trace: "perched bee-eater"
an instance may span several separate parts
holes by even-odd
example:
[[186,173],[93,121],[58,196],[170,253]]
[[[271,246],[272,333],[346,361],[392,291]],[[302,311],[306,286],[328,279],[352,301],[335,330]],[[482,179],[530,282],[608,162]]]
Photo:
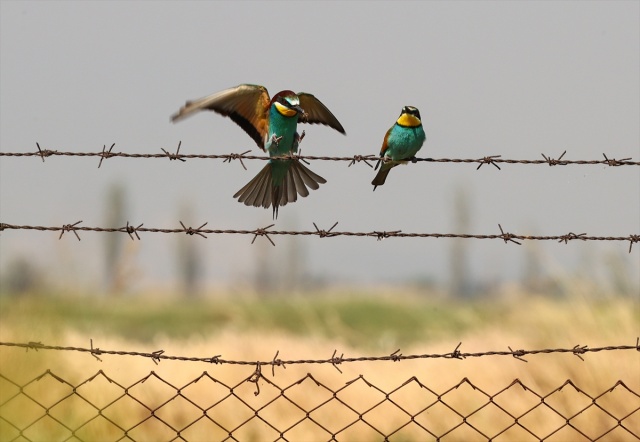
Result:
[[[374,192],[376,187],[384,184],[387,177],[391,169],[399,164],[405,164],[409,161],[414,159],[416,154],[421,148],[426,139],[426,135],[422,126],[419,110],[415,107],[411,106],[405,106],[396,122],[387,132],[384,139],[380,153],[381,160],[379,160],[376,169],[380,166],[380,169],[372,182]],[[384,161],[385,157],[389,159]]]
[[[299,144],[304,136],[304,131],[301,136],[296,132],[297,122],[325,124],[345,135],[345,130],[328,108],[312,95],[307,93],[295,93],[289,90],[280,91],[270,100],[267,88],[257,85],[243,84],[194,101],[189,101],[171,118],[173,123],[201,110],[211,110],[230,118],[236,123],[255,141],[257,145],[271,157],[290,155],[297,152]],[[247,184],[233,196],[248,206],[263,207],[273,207],[273,218],[277,218],[279,207],[297,201],[297,194],[305,198],[309,193],[307,187],[314,190],[327,181],[303,165],[297,158],[282,160],[270,159],[262,170]]]

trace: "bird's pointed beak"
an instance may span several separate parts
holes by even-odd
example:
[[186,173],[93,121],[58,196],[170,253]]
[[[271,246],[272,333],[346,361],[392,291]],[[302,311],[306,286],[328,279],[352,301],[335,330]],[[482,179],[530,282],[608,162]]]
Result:
[[295,110],[299,113],[300,117],[305,118],[307,117],[307,113],[298,105],[291,108]]

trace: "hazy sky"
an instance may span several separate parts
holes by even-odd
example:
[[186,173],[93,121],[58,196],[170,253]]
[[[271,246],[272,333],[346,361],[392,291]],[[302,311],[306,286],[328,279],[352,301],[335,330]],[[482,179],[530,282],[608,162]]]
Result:
[[[174,125],[168,118],[186,101],[246,82],[265,85],[272,95],[283,89],[313,93],[328,106],[346,129],[347,137],[323,126],[306,126],[303,154],[320,155],[378,154],[383,137],[405,104],[419,107],[428,139],[419,157],[473,158],[499,154],[508,159],[540,159],[542,153],[556,157],[567,149],[566,159],[601,159],[603,151],[611,157],[640,159],[640,2],[612,2],[34,2],[1,1],[0,6],[0,151],[34,151],[36,140],[44,148],[67,151],[97,151],[116,142],[115,152],[159,153],[161,148],[173,151],[182,139],[182,153],[260,152],[251,139],[234,123],[214,113],[204,113]],[[568,232],[624,236],[640,232],[640,167],[503,165],[501,171],[489,166],[421,163],[393,169],[386,184],[372,193],[373,170],[364,165],[315,161],[309,167],[329,181],[320,189],[281,210],[275,229],[313,230],[313,222],[326,229],[339,220],[338,230],[454,233],[452,199],[458,188],[468,189],[471,201],[471,233],[498,233],[498,222],[514,234],[560,235]],[[0,159],[0,221],[12,224],[60,225],[82,220],[85,226],[105,226],[105,200],[109,187],[118,182],[127,189],[127,220],[150,227],[179,228],[180,206],[191,206],[194,227],[208,221],[208,228],[252,229],[271,224],[271,211],[246,207],[231,197],[265,165],[260,161],[226,164],[216,159],[186,161],[109,159],[97,170],[98,158],[5,158]],[[447,281],[451,240],[339,238],[298,238],[310,273],[339,281],[372,282],[424,278]],[[5,231],[0,236],[0,270],[17,256],[27,257],[43,269],[87,283],[101,275],[104,235],[84,232],[80,243],[70,234],[58,241],[56,233]],[[199,240],[209,283],[233,283],[253,273],[257,248],[248,236],[212,236]],[[131,251],[132,267],[142,284],[174,281],[177,235],[144,234]],[[538,243],[553,272],[573,272],[589,255],[598,262],[606,253],[620,253],[639,278],[640,245],[627,255],[628,243],[573,243],[567,244]],[[474,277],[503,281],[520,276],[524,246],[477,240],[469,242]],[[282,260],[292,239],[278,236],[272,259]]]

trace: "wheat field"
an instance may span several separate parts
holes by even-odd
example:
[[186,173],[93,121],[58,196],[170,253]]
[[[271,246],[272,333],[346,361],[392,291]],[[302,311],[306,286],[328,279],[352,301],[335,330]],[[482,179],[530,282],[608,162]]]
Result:
[[[571,353],[530,355],[525,363],[510,356],[343,363],[336,368],[330,364],[291,364],[284,367],[263,367],[256,383],[255,366],[162,360],[157,364],[145,357],[100,355],[100,361],[86,353],[0,347],[0,440],[127,440],[252,441],[275,440],[310,441],[327,440],[356,441],[385,440],[405,441],[424,440],[464,441],[473,440],[637,440],[640,430],[640,352],[634,350],[583,354],[584,361]],[[89,339],[100,349],[148,352],[163,349],[164,354],[249,361],[280,359],[328,359],[335,353],[350,357],[389,355],[400,348],[402,354],[449,353],[461,342],[461,352],[519,349],[565,348],[580,346],[634,345],[640,330],[638,300],[610,297],[597,300],[575,297],[559,301],[528,294],[465,304],[427,300],[419,296],[395,293],[375,297],[333,295],[326,299],[211,301],[196,303],[194,310],[214,314],[194,321],[192,331],[186,324],[172,325],[165,319],[182,308],[170,301],[156,301],[159,317],[147,317],[153,299],[105,301],[33,299],[3,300],[1,342],[40,342],[50,345],[89,347]],[[112,324],[122,308],[132,316],[132,323]],[[79,302],[85,305],[74,314],[62,314],[58,310],[70,311]],[[139,317],[140,337],[135,334],[135,317]],[[184,314],[185,322],[197,314]],[[620,379],[625,385],[612,389]]]

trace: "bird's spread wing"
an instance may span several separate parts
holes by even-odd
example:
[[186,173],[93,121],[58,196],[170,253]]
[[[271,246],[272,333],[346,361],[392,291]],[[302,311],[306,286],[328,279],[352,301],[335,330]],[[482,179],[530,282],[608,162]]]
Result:
[[305,93],[299,93],[298,95],[300,103],[300,107],[304,110],[306,115],[301,116],[299,121],[303,123],[317,124],[318,123],[326,125],[338,131],[343,134],[346,134],[345,130],[337,119],[326,106],[311,94]]
[[170,118],[174,122],[183,119],[200,110],[211,110],[230,118],[249,134],[259,147],[264,150],[264,144],[268,131],[268,114],[270,103],[269,95],[266,88],[258,85],[243,84],[236,87],[224,90],[200,99],[189,101],[175,114]]

